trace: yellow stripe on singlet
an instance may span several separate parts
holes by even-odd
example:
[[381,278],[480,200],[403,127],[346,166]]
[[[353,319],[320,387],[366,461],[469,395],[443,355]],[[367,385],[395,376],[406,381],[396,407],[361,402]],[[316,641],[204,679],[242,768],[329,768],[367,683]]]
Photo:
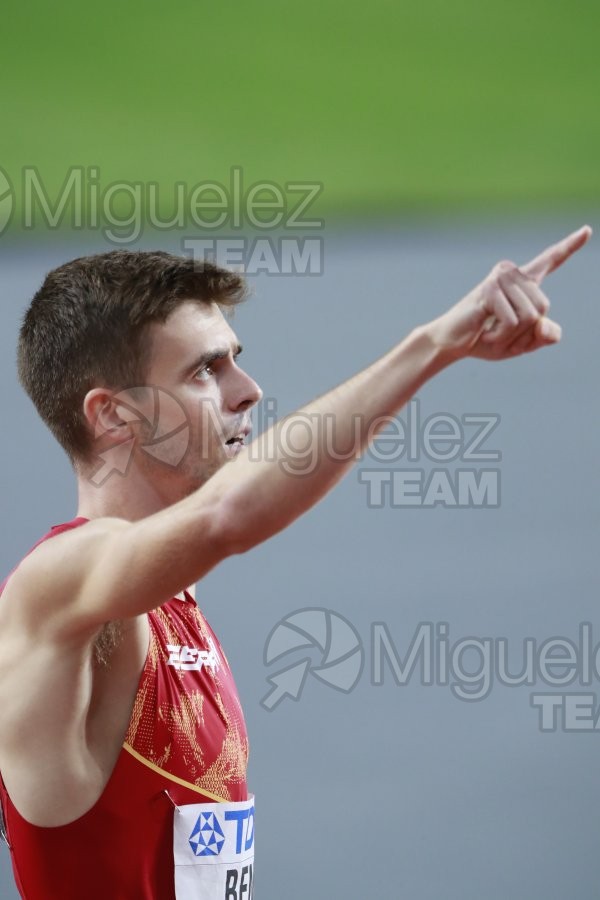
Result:
[[178,777],[159,767],[139,754],[135,749],[125,742],[122,747],[141,763],[165,778],[195,792],[199,793],[212,800],[217,802],[226,803],[231,802],[227,799],[219,796],[207,790],[199,788],[198,786]]

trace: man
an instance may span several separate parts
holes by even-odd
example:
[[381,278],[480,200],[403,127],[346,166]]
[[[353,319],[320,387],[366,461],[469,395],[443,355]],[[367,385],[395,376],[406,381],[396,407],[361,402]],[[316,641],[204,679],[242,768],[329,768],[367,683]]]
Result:
[[[559,341],[561,328],[547,317],[549,304],[539,284],[588,240],[592,232],[585,226],[522,267],[500,262],[480,285],[442,316],[416,330],[372,365],[302,410],[303,432],[313,422],[316,466],[295,474],[293,454],[279,438],[295,416],[277,424],[261,443],[268,454],[248,454],[249,412],[262,393],[237,364],[240,346],[223,312],[242,298],[243,284],[238,275],[163,253],[116,252],[74,261],[50,273],[25,316],[19,343],[19,370],[22,383],[73,463],[79,487],[78,516],[46,534],[6,579],[0,602],[0,796],[17,884],[26,900],[91,898],[141,900],[251,897],[254,806],[246,785],[247,737],[237,694],[223,650],[193,600],[191,586],[228,555],[245,552],[287,526],[328,492],[383,426],[429,378],[462,357],[503,360]],[[321,416],[335,423],[335,455],[319,445]],[[27,671],[18,663],[27,655]]]

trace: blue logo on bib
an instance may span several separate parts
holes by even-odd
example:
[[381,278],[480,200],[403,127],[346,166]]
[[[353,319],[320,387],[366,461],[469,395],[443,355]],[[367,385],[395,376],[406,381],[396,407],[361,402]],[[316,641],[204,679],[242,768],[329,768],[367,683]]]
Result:
[[202,812],[199,817],[189,839],[190,846],[196,856],[216,856],[220,853],[225,841],[225,837],[218,820],[215,814],[211,812],[208,813]]

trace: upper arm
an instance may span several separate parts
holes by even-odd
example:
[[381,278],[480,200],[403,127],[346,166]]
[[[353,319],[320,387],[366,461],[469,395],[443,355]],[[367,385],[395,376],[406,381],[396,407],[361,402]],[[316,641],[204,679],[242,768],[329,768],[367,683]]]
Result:
[[80,600],[78,614],[85,618],[89,615],[96,621],[110,611],[110,618],[122,618],[143,613],[156,608],[186,587],[200,579],[221,560],[233,552],[227,537],[226,517],[223,511],[223,504],[210,492],[205,492],[204,502],[199,501],[199,491],[189,498],[154,514],[116,529],[104,540],[101,552],[97,553],[86,577]]
[[24,559],[10,577],[0,601],[0,621],[19,622],[28,632],[52,637],[76,640],[94,635],[107,621],[132,617],[154,609],[200,578],[229,553],[217,504],[195,505],[183,502],[132,523],[118,518],[99,518],[46,540]]

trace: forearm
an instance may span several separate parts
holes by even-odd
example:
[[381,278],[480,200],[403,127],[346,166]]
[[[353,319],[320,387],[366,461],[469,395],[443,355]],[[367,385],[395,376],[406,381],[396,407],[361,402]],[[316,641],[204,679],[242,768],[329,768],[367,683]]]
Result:
[[414,330],[398,345],[370,366],[347,381],[276,424],[241,452],[236,459],[213,476],[204,488],[184,502],[204,503],[213,492],[221,496],[226,510],[225,527],[230,535],[235,550],[247,550],[284,528],[317,502],[343,477],[386,423],[386,419],[398,412],[424,383],[451,362],[452,357],[440,351],[434,343],[428,325]]

